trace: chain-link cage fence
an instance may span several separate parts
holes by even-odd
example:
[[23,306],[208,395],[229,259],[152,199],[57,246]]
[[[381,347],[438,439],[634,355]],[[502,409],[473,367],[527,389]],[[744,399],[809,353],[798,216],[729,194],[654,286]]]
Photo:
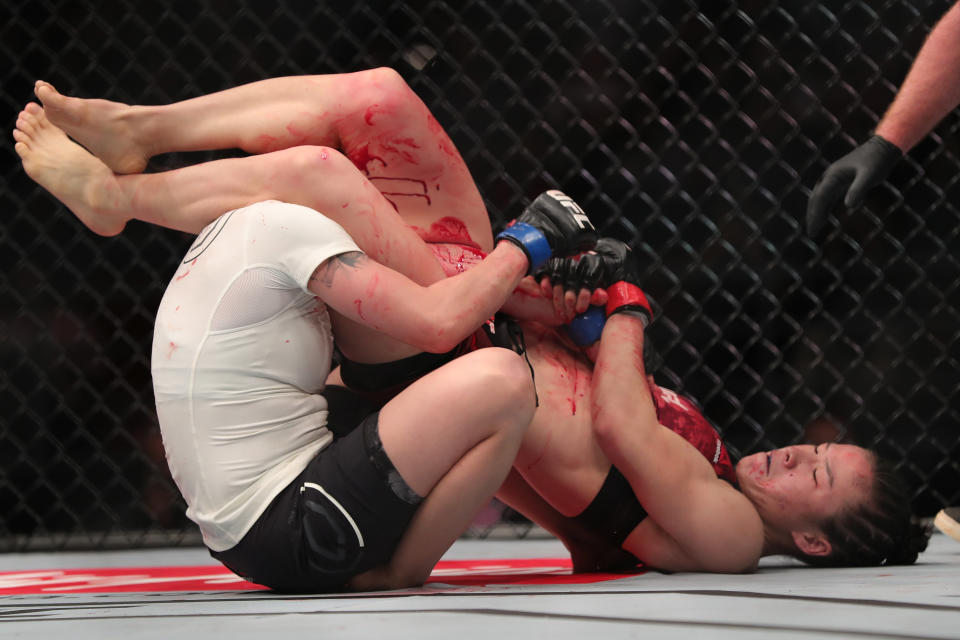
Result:
[[[545,188],[560,187],[583,204],[604,233],[630,241],[646,264],[646,286],[661,310],[650,334],[665,358],[660,381],[697,399],[734,450],[745,453],[806,440],[843,439],[870,446],[897,462],[915,489],[915,510],[923,516],[960,499],[960,430],[958,426],[960,299],[957,114],[952,114],[906,158],[862,208],[833,220],[824,236],[812,241],[802,229],[809,191],[828,163],[864,141],[891,100],[931,26],[950,6],[945,0],[648,2],[629,0],[380,1],[162,2],[155,0],[4,0],[0,54],[8,132],[40,77],[69,94],[148,104],[169,103],[271,76],[352,71],[381,65],[396,68],[430,107],[463,154],[497,223]],[[152,319],[171,272],[191,240],[187,236],[134,222],[117,238],[96,237],[23,173],[7,136],[2,199],[0,309],[0,548],[9,550],[186,543],[199,540],[167,472],[153,405],[149,365]],[[153,160],[150,171],[212,158],[213,154],[179,154]]]

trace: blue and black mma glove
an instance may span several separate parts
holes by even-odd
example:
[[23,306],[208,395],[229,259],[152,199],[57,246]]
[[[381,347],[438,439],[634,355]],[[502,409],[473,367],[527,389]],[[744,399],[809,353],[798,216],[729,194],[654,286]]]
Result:
[[528,275],[536,272],[552,257],[570,256],[592,248],[597,240],[597,232],[584,211],[570,198],[559,190],[550,190],[539,195],[512,224],[498,234],[496,239],[510,241],[523,250],[529,261]]

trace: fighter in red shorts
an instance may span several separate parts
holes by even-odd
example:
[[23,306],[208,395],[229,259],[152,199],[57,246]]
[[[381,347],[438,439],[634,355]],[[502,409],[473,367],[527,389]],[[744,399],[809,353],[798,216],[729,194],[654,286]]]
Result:
[[[650,387],[639,355],[643,346],[629,309],[614,308],[604,328],[596,367],[580,350],[561,339],[557,326],[569,318],[529,279],[503,308],[523,321],[522,332],[540,403],[501,496],[566,541],[580,568],[599,567],[620,547],[645,563],[668,570],[748,571],[764,553],[791,553],[813,563],[872,564],[914,561],[924,539],[911,527],[908,506],[872,453],[847,445],[798,446],[755,454],[736,465],[738,488],[712,467],[717,442],[701,451],[663,425],[673,399]],[[70,206],[87,225],[102,234],[118,233],[129,216],[194,233],[225,210],[273,197],[313,207],[338,221],[365,252],[387,266],[402,265],[413,280],[426,283],[459,272],[492,246],[492,232],[478,192],[455,148],[423,105],[393,71],[375,70],[341,77],[277,78],[174,105],[139,107],[66,98],[41,83],[37,92],[52,120],[118,170],[138,170],[152,154],[179,149],[239,147],[260,155],[199,165],[167,174],[103,176],[121,207],[85,201]],[[352,362],[372,365],[420,358],[417,348],[386,343],[373,332],[359,331],[337,342]],[[644,513],[619,524],[591,516],[613,491],[603,487],[617,472]],[[373,386],[405,385],[403,369],[367,368],[387,372]],[[639,285],[625,267],[606,283],[618,291]],[[353,180],[335,147],[365,173],[366,182]],[[372,222],[368,212],[389,207],[399,214],[396,220]],[[590,295],[578,295],[573,308],[584,312]]]

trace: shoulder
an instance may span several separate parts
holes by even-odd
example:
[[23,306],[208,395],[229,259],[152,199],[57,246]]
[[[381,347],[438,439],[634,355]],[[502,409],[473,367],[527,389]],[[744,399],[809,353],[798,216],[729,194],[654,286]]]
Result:
[[714,483],[715,488],[712,498],[717,508],[712,512],[717,516],[710,524],[711,533],[704,545],[704,563],[707,570],[725,572],[746,572],[755,570],[763,551],[764,541],[764,526],[759,514],[748,498],[728,483],[718,478]]
[[763,550],[764,533],[762,521],[750,501],[724,481],[715,478],[698,486],[688,505],[689,512],[677,522],[658,522],[653,518],[648,518],[637,527],[624,543],[624,547],[646,564],[666,571],[692,571],[724,573],[747,573],[756,569]]
[[715,474],[731,483],[736,485],[736,477],[731,457],[716,428],[705,416],[700,408],[693,400],[668,389],[655,385],[650,386],[656,407],[658,419],[663,426],[683,437],[707,459],[713,467]]

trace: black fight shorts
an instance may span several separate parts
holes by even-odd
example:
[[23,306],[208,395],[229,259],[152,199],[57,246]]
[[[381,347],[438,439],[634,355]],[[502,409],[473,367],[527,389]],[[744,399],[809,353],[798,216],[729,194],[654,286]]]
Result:
[[305,593],[341,590],[350,578],[389,560],[422,499],[409,488],[386,455],[377,431],[378,412],[366,417],[356,428],[337,438],[314,458],[292,483],[280,492],[239,543],[229,550],[210,553],[236,574],[277,591]]

